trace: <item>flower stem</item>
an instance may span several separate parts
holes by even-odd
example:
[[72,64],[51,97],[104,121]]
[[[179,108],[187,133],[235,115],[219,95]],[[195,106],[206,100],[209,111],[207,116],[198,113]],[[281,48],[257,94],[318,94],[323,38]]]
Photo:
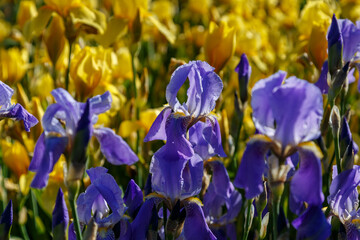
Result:
[[277,198],[273,198],[272,201],[272,212],[271,210],[272,218],[272,228],[273,240],[277,240],[277,233],[278,235],[277,228],[277,223],[279,211],[279,206],[280,202]]
[[80,181],[75,181],[71,183],[70,183],[68,187],[69,194],[68,197],[71,208],[73,219],[74,226],[77,240],[82,240],[82,237],[80,225],[76,208],[76,201],[78,194],[80,186]]
[[249,199],[247,203],[247,212],[246,216],[245,227],[243,233],[243,238],[241,239],[246,240],[247,240],[250,228],[250,223],[251,225],[250,221],[251,217],[250,218],[251,210],[252,199]]

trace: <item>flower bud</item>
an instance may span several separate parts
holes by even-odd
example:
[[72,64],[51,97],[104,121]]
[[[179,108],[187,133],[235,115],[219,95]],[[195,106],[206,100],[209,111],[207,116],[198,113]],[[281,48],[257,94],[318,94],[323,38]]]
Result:
[[37,15],[37,11],[36,6],[34,1],[20,1],[19,7],[17,15],[17,22],[22,29],[24,25],[29,19],[30,19],[36,16]]
[[61,189],[62,188],[59,188],[54,209],[52,215],[52,228],[54,239],[59,239],[57,240],[66,239],[67,226],[69,222],[68,210],[65,201],[63,193]]
[[10,200],[10,201],[2,214],[0,218],[0,239],[9,239],[10,235],[10,231],[13,221],[13,209],[12,200]]
[[[349,68],[350,62],[347,62],[344,66],[344,67],[339,70],[338,70],[330,77],[332,78],[331,81],[328,93],[328,96],[329,102],[335,101],[335,99],[341,90],[345,81],[347,77]],[[329,71],[330,69],[330,64],[329,66]]]
[[251,73],[251,67],[249,64],[246,54],[242,54],[241,59],[235,70],[238,74],[238,79],[240,91],[240,97],[241,101],[243,104],[247,101],[248,97],[248,90],[247,92],[248,83]]
[[339,135],[340,127],[340,113],[338,107],[335,105],[334,105],[331,111],[330,116],[329,123],[332,129],[333,136],[337,136]]
[[329,71],[332,77],[336,72],[337,70],[341,69],[342,65],[342,56],[343,44],[343,40],[339,25],[335,15],[334,13],[332,20],[329,31],[327,36],[328,40],[328,53]]

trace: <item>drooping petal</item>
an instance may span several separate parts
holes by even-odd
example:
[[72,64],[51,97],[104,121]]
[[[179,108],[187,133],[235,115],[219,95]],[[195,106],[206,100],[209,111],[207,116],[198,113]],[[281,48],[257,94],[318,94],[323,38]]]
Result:
[[216,194],[221,196],[225,199],[229,199],[234,189],[233,185],[230,181],[227,171],[223,163],[219,161],[209,161],[207,164],[211,167],[212,171],[212,182]]
[[185,238],[190,239],[195,236],[196,236],[197,239],[216,239],[216,238],[211,231],[208,226],[205,220],[204,214],[200,206],[196,202],[186,201],[185,205],[186,215],[184,226],[183,230]]
[[131,179],[128,185],[124,195],[124,201],[127,207],[127,211],[131,218],[134,219],[141,206],[143,203],[143,194],[140,188],[135,182],[133,179]]
[[35,146],[33,157],[30,163],[29,167],[29,171],[35,171],[40,167],[42,159],[43,156],[46,148],[45,143],[45,132],[43,132],[38,139]]
[[280,86],[284,80],[286,76],[286,72],[280,71],[276,73],[265,79],[261,80],[256,83],[252,89],[252,95],[251,104],[253,111],[253,120],[257,130],[261,133],[266,135],[270,137],[273,137],[275,133],[275,124],[274,126],[275,119],[274,112],[273,114],[270,100],[272,97],[274,88]]
[[111,164],[118,165],[124,164],[129,165],[133,164],[138,161],[138,157],[136,155],[125,141],[111,129],[102,127],[94,128],[93,133],[100,143],[100,147],[102,152],[106,158]]
[[262,177],[264,172],[265,166],[265,155],[269,149],[269,143],[266,139],[262,138],[258,135],[255,135],[247,144],[246,148],[244,153],[238,170],[234,181],[234,185],[239,188],[243,188],[245,191],[245,195],[248,200],[260,194],[263,190],[263,182]]
[[327,221],[324,214],[321,209],[321,205],[319,206],[312,206],[308,207],[304,213],[292,222],[292,224],[297,231],[297,239],[325,240],[330,236],[331,232],[331,225]]
[[322,94],[327,94],[328,92],[329,86],[327,81],[328,71],[328,61],[326,60],[323,64],[322,69],[321,67],[321,72],[318,80],[314,85],[318,87],[321,90]]
[[189,197],[194,196],[200,193],[202,185],[203,171],[203,161],[199,155],[195,154],[194,154],[186,164],[182,172],[183,185],[182,189],[181,198],[179,199],[184,199]]
[[[207,120],[207,122],[206,120],[207,126],[204,128],[203,133],[204,139],[208,142],[213,149],[214,153],[221,157],[226,157],[226,155],[223,149],[222,145],[220,127],[216,117],[212,116],[209,116]],[[209,122],[208,120],[209,118],[210,120]]]
[[320,90],[312,84],[304,80],[299,79],[295,77],[291,77],[286,80],[284,84],[274,90],[273,94],[270,100],[272,110],[276,123],[276,129],[274,138],[279,141],[282,145],[284,147],[290,144],[294,146],[300,143],[315,139],[320,135],[320,125],[323,113],[323,99]]
[[171,108],[167,107],[165,107],[160,113],[155,120],[152,125],[149,131],[146,136],[145,135],[144,142],[146,142],[156,140],[166,140],[166,132],[165,128],[166,122],[169,116],[172,111]]
[[[54,137],[50,136],[45,138],[45,150],[41,158],[41,162],[40,167],[39,165],[37,169],[33,169],[34,171],[36,170],[36,174],[31,184],[31,187],[36,188],[42,188],[46,186],[50,172],[53,170],[54,166],[60,157],[60,156],[64,151],[66,147],[68,142],[68,138],[66,137]],[[37,165],[36,163],[35,166]]]
[[12,105],[8,108],[1,108],[0,111],[0,119],[5,118],[10,118],[14,119],[18,121],[22,120],[26,131],[29,132],[31,127],[35,126],[38,122],[38,120],[24,108],[19,104],[18,103],[14,105]]
[[69,221],[68,209],[67,208],[62,190],[59,187],[59,189],[56,200],[54,209],[52,215],[52,228],[54,236],[56,236],[56,234],[60,234],[57,236],[64,236],[65,238],[66,231]]
[[320,206],[324,200],[324,196],[322,192],[322,172],[320,158],[309,148],[302,147],[298,149],[300,157],[300,166],[294,175],[291,182],[290,186],[290,190],[293,197],[296,202],[306,202],[310,205],[315,206]]
[[159,199],[155,198],[148,198],[144,203],[140,209],[135,219],[134,220],[131,224],[132,235],[132,239],[146,239],[148,230],[154,215],[155,214],[157,215],[156,210],[154,213],[153,208],[157,209],[156,208],[156,206],[159,202]]

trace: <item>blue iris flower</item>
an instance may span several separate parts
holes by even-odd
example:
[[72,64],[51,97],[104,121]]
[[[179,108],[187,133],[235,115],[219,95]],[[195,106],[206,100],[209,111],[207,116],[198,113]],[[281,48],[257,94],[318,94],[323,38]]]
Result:
[[[37,172],[31,184],[35,188],[44,188],[47,184],[49,174],[53,169],[61,154],[65,154],[68,157],[76,151],[83,152],[87,145],[89,138],[93,135],[96,137],[100,144],[101,151],[110,163],[116,165],[125,164],[130,165],[138,161],[138,158],[125,141],[112,130],[104,127],[92,127],[97,121],[97,115],[105,112],[110,109],[112,100],[111,96],[109,92],[91,98],[85,103],[75,101],[69,93],[65,89],[58,88],[51,92],[57,102],[48,107],[43,117],[42,122],[44,131],[39,138],[35,146],[34,155],[29,167],[30,171]],[[80,137],[76,143],[76,136]],[[80,141],[84,141],[82,145]]]

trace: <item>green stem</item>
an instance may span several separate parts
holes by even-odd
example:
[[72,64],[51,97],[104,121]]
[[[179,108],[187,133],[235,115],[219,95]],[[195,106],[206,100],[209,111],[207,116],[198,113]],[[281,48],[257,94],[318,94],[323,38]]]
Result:
[[65,88],[68,92],[69,84],[69,78],[70,70],[71,56],[72,48],[72,44],[69,40],[69,50],[68,61],[68,65],[65,77]]
[[251,212],[251,208],[252,200],[250,200],[252,199],[248,200],[247,207],[247,213],[246,217],[245,228],[243,232],[243,238],[241,239],[246,240],[247,240],[250,228],[250,221],[251,217],[250,216]]
[[26,229],[25,225],[21,224],[20,227],[24,240],[30,240],[29,236]]
[[236,135],[235,142],[234,141],[235,147],[234,152],[232,156],[232,161],[231,161],[235,170],[237,169],[237,158],[236,160],[238,150],[239,148],[239,142],[241,131],[241,130],[243,123],[243,115],[240,117],[239,124]]
[[77,240],[82,240],[82,234],[78,217],[76,206],[76,201],[78,194],[80,186],[80,181],[77,181],[73,183],[69,183],[72,185],[68,187],[69,194],[68,197],[71,208],[73,219],[74,226]]
[[278,235],[277,228],[277,222],[279,211],[279,207],[280,201],[275,198],[273,198],[272,201],[272,212],[271,210],[272,218],[272,228],[273,240],[277,240],[277,233]]

